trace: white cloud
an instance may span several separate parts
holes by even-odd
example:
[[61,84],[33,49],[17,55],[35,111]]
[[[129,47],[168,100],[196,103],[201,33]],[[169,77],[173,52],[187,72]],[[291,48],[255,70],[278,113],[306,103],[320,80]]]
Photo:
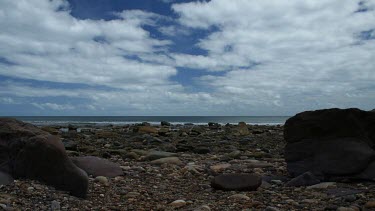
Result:
[[[171,7],[180,15],[180,23],[188,27],[209,30],[216,26],[215,31],[200,41],[197,45],[208,52],[208,56],[196,55],[174,55],[178,65],[209,70],[228,71],[224,76],[205,76],[201,78],[202,83],[207,83],[215,89],[215,93],[225,98],[230,98],[235,102],[239,102],[257,107],[266,106],[277,108],[292,113],[297,110],[329,107],[333,105],[340,107],[349,107],[354,106],[369,108],[374,104],[369,100],[375,97],[373,83],[375,79],[375,40],[361,40],[358,36],[361,32],[375,29],[375,12],[356,12],[359,8],[359,1],[324,0],[320,1],[309,0],[305,1],[293,0],[289,1],[271,0],[260,1],[250,0],[238,0],[234,1],[218,0],[213,0],[208,2],[195,2],[180,4],[175,4]],[[366,8],[372,9],[374,1],[366,1]],[[254,63],[259,65],[251,67]]]
[[[100,20],[79,20],[70,15],[68,2],[61,0],[18,0],[2,0],[0,4],[0,58],[8,62],[0,62],[0,75],[42,81],[85,84],[92,88],[57,88],[31,83],[8,81],[0,83],[2,102],[7,98],[21,100],[42,109],[70,111],[76,108],[114,115],[267,115],[292,114],[298,111],[329,107],[360,107],[366,109],[372,108],[375,95],[375,39],[361,40],[360,36],[366,31],[375,37],[375,3],[371,0],[364,1],[359,5],[359,0],[348,1],[336,0],[262,0],[215,0],[173,4],[172,9],[179,15],[178,24],[169,18],[153,13],[137,10],[124,11],[116,14],[118,19],[108,21]],[[197,36],[194,30],[203,30],[209,34],[204,37],[199,37],[194,46],[208,52],[203,55],[192,55],[174,52],[172,41],[154,38],[143,26],[157,27],[162,34],[172,37]],[[195,91],[190,91],[171,79],[177,72],[178,67],[204,70],[191,85]],[[66,98],[74,100],[66,104],[54,103],[51,98]],[[33,98],[48,98],[36,103]],[[159,25],[161,19],[168,24]]]
[[38,108],[43,110],[48,109],[60,111],[63,110],[71,110],[75,109],[75,107],[71,105],[67,104],[63,104],[49,103],[30,103],[34,106]]
[[16,102],[12,99],[14,98],[7,97],[3,97],[1,98],[0,99],[0,103],[5,104],[13,104]]
[[124,58],[124,55],[135,55],[145,53],[153,53],[161,50],[171,43],[168,41],[151,38],[149,32],[143,29],[140,25],[153,24],[153,19],[160,17],[155,14],[136,10],[119,13],[120,19],[108,21],[98,20],[79,20],[71,16],[68,11],[55,11],[62,6],[66,6],[67,1],[19,1],[5,0],[0,3],[0,26],[2,30],[0,37],[0,55],[8,61],[17,64],[12,66],[0,64],[0,74],[10,76],[58,82],[67,82],[93,84],[99,84],[117,87],[123,87],[129,85],[155,85],[167,83],[169,77],[177,73],[174,67],[162,65],[148,64]]

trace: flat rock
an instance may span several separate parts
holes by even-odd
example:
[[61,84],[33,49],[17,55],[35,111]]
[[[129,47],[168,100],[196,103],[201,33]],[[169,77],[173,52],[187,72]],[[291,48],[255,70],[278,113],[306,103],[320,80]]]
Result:
[[145,155],[144,160],[154,160],[162,158],[171,157],[175,157],[178,155],[175,153],[168,152],[162,151],[150,151]]
[[167,158],[162,158],[155,160],[151,161],[151,164],[155,165],[170,164],[177,165],[181,165],[183,164],[181,160],[177,157],[165,157]]
[[216,189],[224,190],[231,191],[229,190],[240,191],[252,191],[257,190],[258,187],[262,184],[262,180],[260,176],[255,174],[221,174],[223,175],[216,176],[211,182],[211,186]]
[[321,183],[313,185],[307,187],[306,189],[326,189],[332,187],[336,187],[336,183],[334,182],[325,182]]
[[82,157],[73,157],[71,158],[74,163],[80,168],[82,169],[89,174],[95,176],[93,177],[102,176],[112,178],[118,176],[123,175],[123,172],[120,166],[121,165],[119,165],[108,160],[93,156],[84,156]]

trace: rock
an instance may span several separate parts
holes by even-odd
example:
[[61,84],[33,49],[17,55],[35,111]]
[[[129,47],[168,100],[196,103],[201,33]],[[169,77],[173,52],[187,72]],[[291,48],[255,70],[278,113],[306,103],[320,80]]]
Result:
[[194,211],[211,211],[211,209],[208,205],[204,205],[199,207],[198,207],[193,210]]
[[0,171],[0,185],[7,185],[13,183],[14,180],[11,175],[8,174]]
[[211,182],[211,186],[216,189],[224,190],[247,191],[252,191],[257,190],[257,188],[261,185],[262,181],[261,177],[255,174],[221,174],[223,175],[216,176]]
[[88,179],[87,174],[76,166],[69,158],[66,153],[64,146],[58,137],[52,135],[30,124],[13,119],[7,118],[0,118],[0,171],[8,173],[15,179],[24,178],[38,180],[59,189],[70,192],[73,196],[86,197],[88,185]]
[[95,179],[95,181],[100,183],[106,186],[110,183],[109,182],[107,178],[108,177],[102,176],[97,176]]
[[350,207],[338,207],[336,211],[355,211],[357,210]]
[[229,199],[244,200],[250,200],[250,197],[247,196],[242,194],[235,194],[233,195],[232,195],[228,197]]
[[194,153],[199,154],[206,154],[211,152],[210,148],[208,147],[200,146],[193,149],[193,151]]
[[141,195],[140,193],[136,192],[128,192],[125,196],[125,197],[130,198],[135,198]]
[[218,164],[211,166],[210,165],[210,170],[211,170],[216,173],[221,172],[230,167],[231,167],[231,164],[227,163],[222,163],[224,164]]
[[63,140],[63,144],[66,150],[77,151],[78,144],[76,142],[69,140]]
[[216,130],[221,128],[221,125],[219,123],[209,122],[208,125],[211,130]]
[[158,130],[158,134],[162,136],[166,136],[168,132],[169,133],[170,132],[169,128],[163,128],[165,127],[161,128]]
[[161,126],[171,126],[171,123],[170,123],[166,121],[161,121]]
[[201,134],[205,132],[205,128],[199,125],[195,125],[191,128],[191,132],[199,134]]
[[285,157],[287,164],[287,170],[293,176],[297,176],[305,172],[309,171],[318,176],[322,176],[326,180],[332,180],[338,177],[342,178],[374,180],[375,172],[375,137],[375,113],[364,111],[357,109],[325,109],[300,113],[286,121],[285,126],[284,138],[287,142],[285,149]]
[[320,180],[317,178],[310,172],[305,172],[305,173],[295,178],[294,178],[287,183],[286,182],[286,186],[298,187],[303,186],[309,186],[314,185],[320,183]]
[[363,190],[352,189],[346,188],[333,188],[335,189],[330,189],[325,192],[330,196],[339,197],[343,197],[351,195],[355,196],[357,194],[363,193]]
[[151,164],[156,165],[168,164],[179,165],[183,165],[182,161],[177,157],[168,157],[166,158],[162,158],[155,160],[151,161]]
[[176,200],[172,202],[169,204],[169,205],[175,208],[180,208],[186,206],[187,202],[186,204],[186,201],[182,200]]
[[137,153],[133,152],[128,152],[130,153],[126,153],[124,156],[124,158],[137,159],[140,157]]
[[236,150],[234,151],[233,151],[227,155],[229,158],[236,159],[240,157],[241,155],[241,151],[237,150]]
[[43,126],[45,127],[41,127],[41,130],[45,131],[53,135],[58,135],[59,134],[59,130],[55,128],[48,126]]
[[80,168],[87,172],[89,174],[94,176],[95,177],[99,176],[103,176],[111,178],[118,176],[123,175],[123,172],[120,166],[121,165],[119,165],[108,160],[92,156],[85,156],[81,157],[75,157],[71,158],[74,163]]
[[234,135],[240,136],[249,135],[250,133],[250,132],[245,122],[239,122],[237,128],[236,126],[233,130]]
[[321,183],[313,185],[307,187],[306,189],[326,189],[332,187],[336,187],[336,183],[334,182],[325,182]]
[[353,202],[357,200],[357,197],[354,195],[348,195],[343,197],[344,201],[349,202]]
[[55,200],[54,199],[51,203],[51,211],[59,211],[60,209],[60,202],[59,202]]
[[158,131],[155,127],[149,126],[140,126],[136,128],[135,127],[135,132],[142,133],[147,133],[154,134],[158,133]]
[[175,153],[168,152],[162,151],[149,151],[143,159],[146,160],[152,160],[150,161],[162,158],[172,157],[176,157],[178,155]]
[[280,211],[278,208],[270,206],[267,206],[264,211]]
[[375,201],[369,201],[363,206],[366,208],[370,209],[371,208],[375,208]]

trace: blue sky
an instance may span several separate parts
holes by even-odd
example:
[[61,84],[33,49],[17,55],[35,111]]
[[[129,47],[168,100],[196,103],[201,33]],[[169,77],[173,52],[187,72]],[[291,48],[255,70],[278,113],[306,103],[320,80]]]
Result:
[[301,111],[335,107],[357,107],[367,110],[375,108],[375,0],[305,0],[232,0],[190,1],[176,0],[4,0],[0,2],[0,94],[0,116],[27,115],[291,115]]

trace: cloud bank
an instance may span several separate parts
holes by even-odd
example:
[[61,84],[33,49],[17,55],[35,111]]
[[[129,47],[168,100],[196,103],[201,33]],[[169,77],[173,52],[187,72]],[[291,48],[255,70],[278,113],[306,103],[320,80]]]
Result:
[[[331,107],[358,107],[371,110],[374,106],[375,92],[375,1],[308,0],[304,1],[294,0],[238,0],[234,1],[218,0],[171,4],[172,15],[178,15],[177,19],[147,11],[137,10],[126,10],[115,14],[116,18],[112,20],[79,19],[71,15],[69,2],[57,0],[19,1],[5,0],[0,2],[0,76],[0,105],[18,104],[34,108],[29,115],[58,111],[68,113],[84,111],[86,115],[287,115],[306,110]],[[174,47],[180,45],[177,38],[184,39],[203,31],[192,45],[202,53],[189,54],[176,51]],[[184,69],[193,72],[184,76],[189,78],[193,91],[176,79]],[[153,27],[165,36],[154,36],[148,27]]]

